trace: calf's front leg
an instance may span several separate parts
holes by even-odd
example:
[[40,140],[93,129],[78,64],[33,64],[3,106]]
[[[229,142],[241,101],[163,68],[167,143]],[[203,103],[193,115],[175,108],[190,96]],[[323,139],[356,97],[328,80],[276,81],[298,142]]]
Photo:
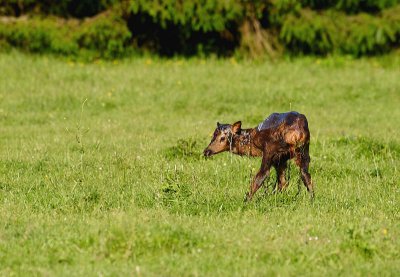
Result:
[[257,190],[262,186],[265,179],[269,176],[271,165],[271,159],[267,155],[263,155],[262,163],[260,169],[254,178],[252,183],[250,187],[250,191],[246,195],[245,201],[250,201]]

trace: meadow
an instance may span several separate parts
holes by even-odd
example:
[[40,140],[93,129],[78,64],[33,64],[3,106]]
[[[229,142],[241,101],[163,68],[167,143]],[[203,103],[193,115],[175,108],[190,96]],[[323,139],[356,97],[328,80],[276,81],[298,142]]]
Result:
[[[33,56],[13,52],[0,55],[0,276],[327,276],[396,276],[400,271],[400,130],[400,60],[397,55],[355,60],[347,57],[287,59],[261,62],[209,59],[178,59],[134,58],[110,62],[83,63],[43,56]],[[311,158],[310,171],[315,185],[316,197],[312,203],[303,185],[297,196],[298,170],[292,163],[290,185],[285,193],[271,194],[275,172],[266,186],[259,191],[251,203],[243,204],[243,198],[261,160],[235,156],[226,153],[207,159],[202,158],[202,150],[208,145],[217,121],[229,124],[241,119],[243,127],[254,127],[271,113],[291,110],[302,112],[308,117],[311,134]]]

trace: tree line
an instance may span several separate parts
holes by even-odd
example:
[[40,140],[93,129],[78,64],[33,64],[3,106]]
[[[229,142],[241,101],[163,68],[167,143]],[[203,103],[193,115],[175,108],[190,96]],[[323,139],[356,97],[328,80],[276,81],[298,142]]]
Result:
[[44,0],[0,0],[0,49],[18,48],[28,52],[50,53],[75,57],[102,58],[116,58],[138,53],[147,52],[165,56],[182,55],[186,56],[203,55],[229,56],[234,55],[257,57],[267,56],[276,57],[283,54],[292,55],[312,55],[349,54],[357,57],[365,55],[375,55],[389,52],[399,47],[400,42],[400,0],[252,0],[188,0],[184,1],[168,0],[63,0],[58,1]]

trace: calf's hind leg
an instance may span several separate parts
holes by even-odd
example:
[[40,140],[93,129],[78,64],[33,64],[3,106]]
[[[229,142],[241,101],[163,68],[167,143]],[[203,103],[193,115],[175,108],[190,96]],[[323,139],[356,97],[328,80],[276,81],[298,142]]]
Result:
[[295,158],[296,164],[300,167],[301,177],[301,178],[312,198],[314,198],[314,191],[310,173],[309,173],[308,169],[309,169],[310,158],[309,153],[309,145],[308,143],[303,146],[295,150],[296,160]]

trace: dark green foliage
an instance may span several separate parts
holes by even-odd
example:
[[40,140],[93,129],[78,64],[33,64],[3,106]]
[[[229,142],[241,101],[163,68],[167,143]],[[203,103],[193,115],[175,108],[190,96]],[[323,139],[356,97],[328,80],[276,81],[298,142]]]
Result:
[[362,14],[351,16],[345,16],[340,13],[331,11],[322,14],[309,10],[302,10],[299,16],[289,15],[283,25],[280,35],[282,41],[290,52],[308,54],[320,54],[337,53],[350,54],[357,56],[377,54],[381,54],[389,51],[394,45],[398,45],[400,32],[399,23],[399,6],[385,11],[383,16],[378,17],[367,14]]
[[70,37],[68,30],[75,27],[71,24],[65,24],[53,19],[31,19],[29,20],[17,20],[3,24],[0,24],[0,39],[11,46],[16,47],[25,51],[37,53],[54,53],[70,55],[74,55],[78,51],[78,47]]
[[76,41],[81,48],[87,49],[99,52],[101,57],[110,58],[122,57],[131,36],[131,34],[122,19],[116,16],[112,15],[109,16],[106,14],[94,18],[83,23],[79,29],[76,36]]
[[[0,22],[0,47],[5,50],[11,46],[31,52],[48,53],[95,58],[118,58],[134,51],[149,52],[166,56],[182,55],[186,56],[201,55],[229,56],[233,55],[258,57],[265,55],[276,57],[284,51],[291,54],[302,54],[325,55],[333,53],[350,54],[354,56],[371,55],[386,53],[399,46],[400,36],[400,0],[303,0],[299,1],[293,0],[242,1],[234,0],[196,0],[186,1],[164,0],[153,1],[141,0],[98,0],[92,1],[64,0],[60,1],[40,0],[0,0],[0,15],[12,16],[31,15],[55,15],[64,19],[46,19],[28,18],[27,21],[4,18]],[[70,18],[86,18],[92,18],[78,21]]]
[[239,2],[231,0],[229,1],[206,1],[202,0],[190,1],[176,1],[172,0],[156,1],[149,1],[141,0],[139,1],[129,1],[129,4],[122,10],[128,11],[126,16],[136,44],[141,47],[144,47],[164,55],[171,55],[179,53],[186,55],[215,53],[224,54],[231,53],[238,42],[238,28],[237,23],[243,15],[243,7]]
[[55,1],[49,0],[0,0],[0,15],[19,16],[28,13],[51,15],[55,15],[63,17],[73,17],[82,18],[95,15],[103,11],[117,1],[115,0],[59,0]]
[[59,54],[73,56],[83,56],[91,58],[99,57],[108,59],[121,57],[126,49],[128,41],[131,36],[129,31],[122,20],[112,15],[109,16],[101,15],[83,22],[59,20],[52,18],[40,19],[42,18],[31,18],[28,20],[16,20],[0,24],[0,39],[4,44],[21,49],[28,52]]
[[35,5],[36,0],[0,0],[0,15],[15,16],[19,16],[28,12],[32,10]]
[[274,4],[269,6],[267,11],[264,15],[263,19],[267,18],[268,24],[268,25],[276,27],[280,27],[288,15],[298,15],[302,7],[302,6],[300,2],[296,0],[278,0],[274,2]]
[[330,18],[318,15],[309,10],[302,11],[300,18],[293,15],[289,16],[284,23],[280,35],[281,39],[288,49],[295,53],[316,54],[326,54],[330,52],[334,49],[335,31],[335,27],[331,21]]
[[386,10],[382,12],[382,16],[386,21],[392,30],[394,30],[394,38],[393,45],[397,47],[400,46],[400,5],[397,6],[391,9]]
[[400,0],[302,0],[301,3],[304,7],[309,7],[313,9],[327,9],[332,8],[344,11],[348,13],[371,12],[378,12],[384,9],[392,7],[400,3]]
[[237,20],[243,13],[243,6],[237,1],[232,0],[226,1],[206,1],[202,0],[184,1],[165,0],[161,1],[152,1],[141,0],[137,1],[130,1],[129,10],[134,14],[147,14],[162,27],[165,28],[172,23],[176,25],[189,26],[192,30],[197,31],[201,30],[206,32],[209,31],[222,31],[226,29],[231,21]]
[[400,32],[400,29],[396,29],[392,27],[391,23],[384,18],[380,19],[366,14],[362,14],[356,17],[350,17],[347,22],[343,22],[338,31],[343,35],[339,39],[338,44],[340,48],[340,52],[352,54],[356,56],[376,54],[380,54],[386,52],[390,49],[391,44],[395,42],[396,34]]

